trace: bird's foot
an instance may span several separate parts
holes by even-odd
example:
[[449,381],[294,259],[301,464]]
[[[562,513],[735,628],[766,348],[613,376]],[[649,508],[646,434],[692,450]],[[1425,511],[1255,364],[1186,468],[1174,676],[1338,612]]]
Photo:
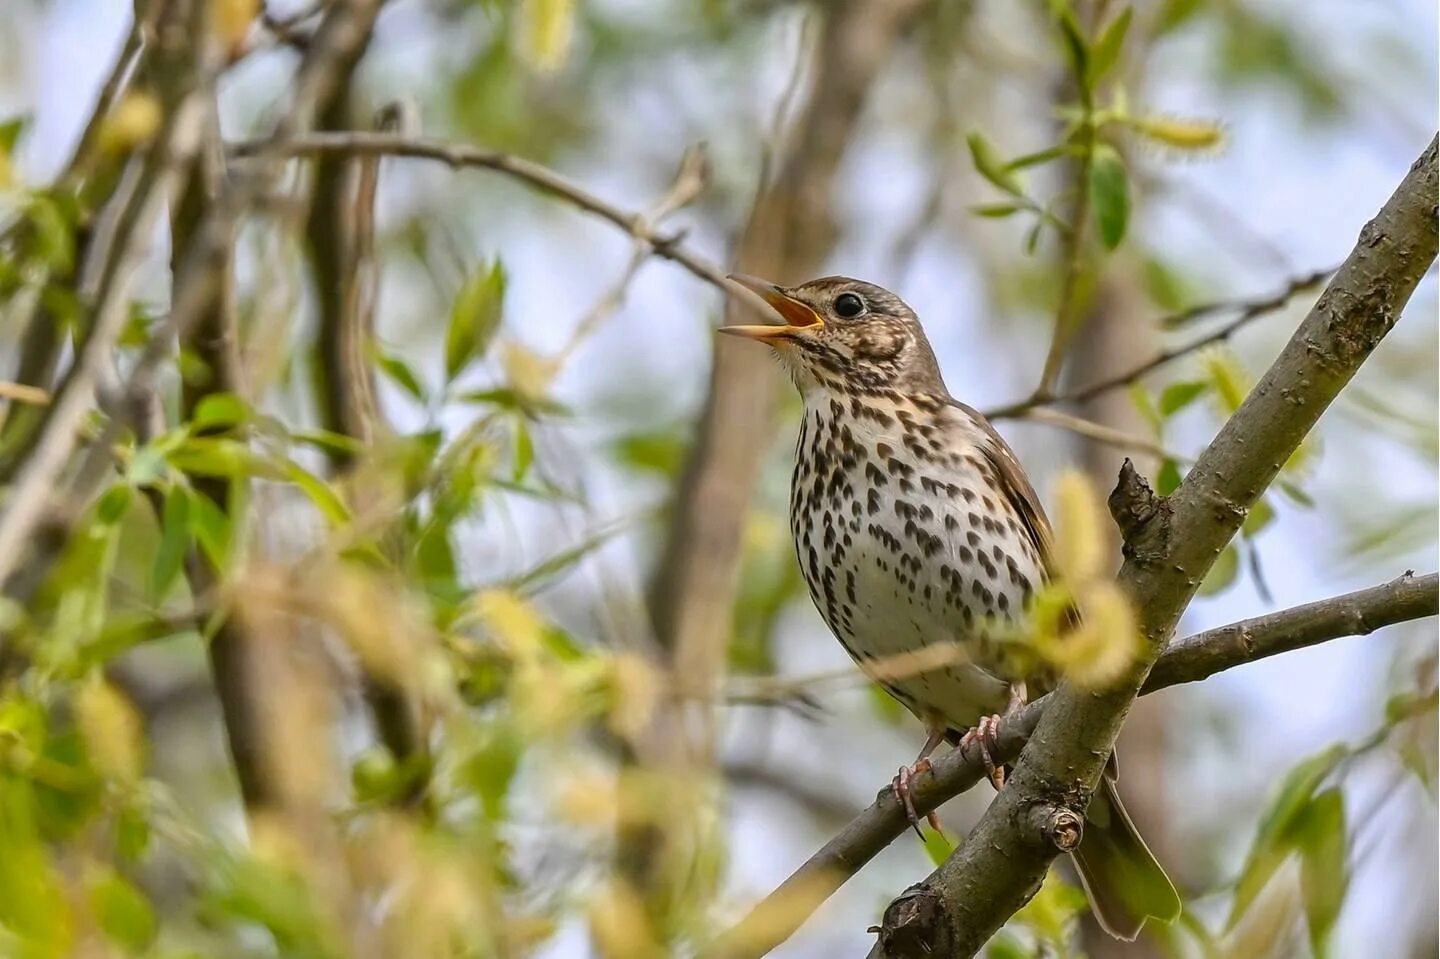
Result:
[[1006,775],[1004,767],[995,763],[993,753],[998,750],[998,732],[1002,716],[990,715],[980,718],[976,725],[964,734],[959,744],[962,751],[973,744],[978,745],[988,777],[997,792],[1004,786]]
[[[904,808],[910,824],[920,838],[924,838],[919,826],[919,816],[915,807],[911,790],[911,783],[917,775],[934,771],[930,758],[920,757],[912,766],[901,766],[891,784],[892,789]],[[931,810],[926,815],[926,821],[938,832],[943,832],[935,811]]]

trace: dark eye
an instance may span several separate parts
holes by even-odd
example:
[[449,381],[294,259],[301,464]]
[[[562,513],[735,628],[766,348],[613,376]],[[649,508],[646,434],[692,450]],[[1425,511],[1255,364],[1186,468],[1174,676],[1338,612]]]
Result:
[[852,318],[864,313],[866,308],[862,298],[852,293],[841,294],[834,302],[833,307],[838,316],[846,318]]

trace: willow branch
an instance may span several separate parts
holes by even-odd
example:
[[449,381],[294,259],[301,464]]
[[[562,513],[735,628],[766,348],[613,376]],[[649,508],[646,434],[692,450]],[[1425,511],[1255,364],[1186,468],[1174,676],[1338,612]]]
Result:
[[53,493],[75,447],[79,426],[93,408],[94,391],[128,318],[129,293],[152,231],[168,196],[174,191],[199,141],[202,105],[194,90],[167,116],[135,185],[117,213],[109,247],[105,252],[96,294],[90,308],[90,332],[47,413],[33,446],[19,465],[0,518],[0,585],[25,562],[31,535],[43,521]]
[[1236,301],[1220,301],[1202,304],[1157,320],[1154,325],[1162,329],[1173,329],[1216,314],[1236,312],[1236,316],[1214,330],[1185,344],[1165,350],[1129,369],[1086,386],[1052,396],[1036,395],[1021,401],[983,411],[989,420],[1019,418],[1034,408],[1066,403],[1082,403],[1110,391],[1128,386],[1161,367],[1213,345],[1227,340],[1253,321],[1282,309],[1298,295],[1317,286],[1337,271],[1328,267],[1292,278],[1279,291],[1257,299]]
[[[964,843],[938,870],[887,911],[877,952],[894,959],[917,955],[916,948],[944,942],[955,956],[971,956],[1039,887],[1058,849],[1021,826],[1036,805],[1083,812],[1130,707],[1201,580],[1279,470],[1395,323],[1437,251],[1437,141],[1433,139],[1378,215],[1362,229],[1357,244],[1279,356],[1170,497],[1159,500],[1128,463],[1110,503],[1125,540],[1126,561],[1118,578],[1133,600],[1145,645],[1141,654],[1109,690],[1093,691],[1061,683],[1015,766],[1014,774]],[[897,921],[921,915],[921,925],[909,922],[902,937],[894,935]]]
[[[1366,635],[1385,626],[1435,616],[1440,598],[1440,576],[1406,574],[1388,583],[1216,628],[1173,643],[1159,659],[1141,691],[1142,696],[1185,683],[1198,682],[1223,671],[1280,654],[1349,636]],[[907,817],[888,786],[870,805],[811,857],[722,938],[714,954],[730,959],[762,956],[790,937],[833,892],[908,829]],[[912,795],[921,816],[982,781],[987,773],[978,749],[955,749],[934,762],[933,774],[917,778]],[[1003,763],[1014,760],[1037,725],[1052,696],[1043,697],[1001,721],[995,758]]]
[[724,272],[682,246],[679,234],[662,234],[642,216],[625,210],[597,196],[542,165],[503,152],[441,140],[409,137],[397,134],[349,131],[337,133],[316,133],[274,141],[245,141],[229,145],[232,156],[309,157],[332,154],[356,156],[395,156],[438,161],[456,169],[481,168],[505,174],[549,196],[559,198],[624,230],[657,256],[675,262],[700,279],[725,290]]

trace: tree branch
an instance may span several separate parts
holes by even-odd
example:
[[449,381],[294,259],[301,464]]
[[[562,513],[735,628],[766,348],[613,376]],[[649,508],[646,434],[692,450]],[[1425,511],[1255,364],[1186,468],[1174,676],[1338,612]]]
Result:
[[[1198,682],[1223,671],[1273,656],[1348,636],[1365,635],[1384,626],[1435,616],[1440,602],[1440,577],[1435,573],[1416,577],[1408,573],[1388,583],[1208,630],[1172,644],[1159,659],[1141,691],[1142,696],[1185,683]],[[724,935],[712,954],[730,959],[762,956],[790,937],[823,901],[909,827],[904,813],[888,785],[871,804]],[[982,781],[987,773],[978,749],[955,749],[934,762],[933,774],[916,778],[912,797],[921,816]],[[1046,695],[1001,721],[995,760],[1006,763],[1016,758],[1053,697]]]
[[[1133,700],[1201,580],[1281,467],[1390,329],[1437,253],[1437,142],[1433,140],[1379,214],[1361,230],[1359,242],[1274,363],[1202,455],[1172,497],[1156,501],[1141,515],[1131,514],[1119,580],[1134,601],[1145,648],[1112,688],[1098,692],[1061,684],[1017,763],[1006,790],[1001,790],[965,843],[906,900],[922,897],[934,906],[925,930],[932,942],[950,941],[955,956],[971,956],[1036,891],[1057,851],[1054,845],[1038,842],[1021,828],[1030,808],[1039,803],[1083,812]],[[880,953],[894,959],[919,954],[886,935],[893,909],[881,931]],[[1121,480],[1135,482],[1132,468]]]
[[618,227],[642,242],[657,256],[677,263],[699,278],[721,289],[726,289],[723,271],[681,245],[679,234],[662,234],[640,215],[626,211],[593,194],[540,164],[498,151],[441,140],[409,137],[397,134],[350,131],[310,134],[279,141],[253,140],[230,144],[229,151],[235,157],[295,157],[337,154],[356,156],[388,155],[440,161],[456,169],[481,168],[503,173],[541,192],[563,200]]
[[1315,287],[1337,271],[1334,267],[1291,278],[1281,290],[1258,299],[1235,301],[1220,301],[1199,305],[1155,321],[1154,326],[1161,329],[1173,329],[1218,313],[1238,311],[1235,317],[1213,331],[1180,346],[1164,350],[1131,368],[1086,386],[1052,396],[1038,394],[1026,399],[984,411],[984,415],[991,420],[1019,418],[1034,408],[1067,403],[1083,403],[1107,392],[1128,386],[1161,367],[1229,338],[1253,321],[1283,308],[1296,296]]

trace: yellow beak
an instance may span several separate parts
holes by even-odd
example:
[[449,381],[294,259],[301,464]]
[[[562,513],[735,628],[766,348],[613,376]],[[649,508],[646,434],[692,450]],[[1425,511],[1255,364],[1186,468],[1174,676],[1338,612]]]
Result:
[[759,340],[788,339],[800,330],[817,329],[823,325],[823,320],[812,308],[788,294],[778,285],[756,277],[742,274],[730,274],[726,279],[757,296],[775,313],[783,320],[784,324],[740,325],[720,327],[718,332]]

